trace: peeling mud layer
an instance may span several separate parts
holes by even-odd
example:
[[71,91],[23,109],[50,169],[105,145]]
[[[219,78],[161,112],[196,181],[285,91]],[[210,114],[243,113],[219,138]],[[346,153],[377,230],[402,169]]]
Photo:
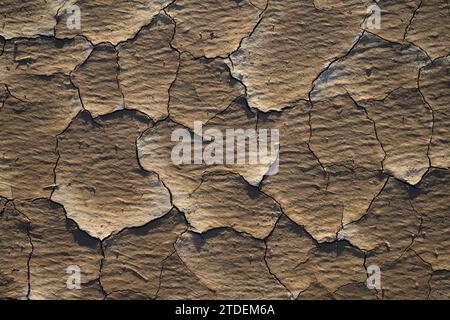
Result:
[[[450,5],[448,0],[345,1],[327,0],[74,0],[32,1],[4,0],[0,6],[0,299],[292,299],[450,299]],[[261,137],[269,131],[278,153],[260,156],[265,145]],[[224,139],[230,128],[236,133],[237,141]],[[175,159],[184,150],[182,162]]]

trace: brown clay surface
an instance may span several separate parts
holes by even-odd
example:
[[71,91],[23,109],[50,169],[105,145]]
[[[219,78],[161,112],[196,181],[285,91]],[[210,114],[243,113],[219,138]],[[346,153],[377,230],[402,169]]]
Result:
[[[375,29],[370,10],[377,1],[363,0],[106,0],[32,1],[4,0],[0,6],[0,299],[289,299],[293,300],[326,299],[450,299],[450,6],[447,0],[380,0],[381,22]],[[250,149],[253,130],[260,139],[264,130],[279,130],[279,153],[267,156],[265,162],[250,163],[260,149]],[[188,164],[174,162],[173,155],[189,145],[188,159],[198,151],[192,141],[201,143],[208,158]],[[228,129],[239,130],[249,154],[243,158],[223,140]],[[373,267],[380,269],[380,287],[373,286]],[[80,12],[79,29],[73,24]],[[229,156],[235,163],[220,161]]]

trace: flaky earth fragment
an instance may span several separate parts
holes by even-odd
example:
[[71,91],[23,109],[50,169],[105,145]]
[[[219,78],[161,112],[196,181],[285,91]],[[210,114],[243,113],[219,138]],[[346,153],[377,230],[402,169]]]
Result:
[[[272,140],[272,135],[274,131],[279,130],[279,128],[274,126],[266,126],[258,122],[260,114],[255,111],[250,109],[245,99],[241,96],[236,99],[223,111],[219,113],[209,120],[203,128],[203,137],[208,146],[213,145],[208,142],[213,141],[216,146],[226,145],[223,154],[223,166],[219,165],[218,170],[223,169],[240,174],[247,182],[253,186],[259,186],[265,176],[276,173],[278,164],[279,138]],[[241,145],[245,145],[246,151],[244,155],[239,151],[240,141],[243,137],[245,140]],[[214,147],[212,150],[207,147],[205,149],[206,154],[214,156],[216,153]],[[266,141],[266,149],[263,151],[254,147],[262,145],[262,141]],[[212,133],[210,138],[206,136],[208,132],[220,132],[218,139]],[[235,135],[232,139],[227,136],[227,131],[234,130]],[[251,134],[253,133],[257,143],[252,142]],[[251,162],[252,157],[258,161]],[[231,154],[231,160],[227,158]]]
[[297,269],[300,274],[296,281],[298,283],[310,282],[314,279],[333,292],[348,284],[365,282],[367,276],[364,264],[364,255],[361,251],[344,241],[321,245],[313,250],[310,255],[310,259],[304,263],[297,266]]
[[[354,115],[338,112],[337,116],[343,117],[332,126],[338,126],[345,130],[354,130],[344,141],[333,134],[329,136],[334,145],[343,151],[342,155],[349,154],[365,167],[373,167],[376,161],[370,164],[367,160],[379,158],[382,162],[383,169],[397,178],[414,185],[418,183],[429,167],[428,148],[433,128],[433,112],[418,90],[418,77],[421,68],[425,66],[429,60],[423,52],[409,44],[402,45],[390,42],[371,34],[365,34],[347,56],[331,65],[316,81],[311,96],[313,103],[312,118],[316,109],[326,104],[331,104],[344,110],[349,108],[349,101],[345,102],[347,96],[353,100],[356,108]],[[362,151],[371,146],[365,142],[359,133],[364,127],[359,123],[347,128],[344,118],[349,117],[357,121],[357,110],[361,113],[360,120],[366,111],[368,123],[373,122],[372,139],[377,139],[382,150]],[[327,137],[326,132],[335,132],[328,124],[329,119],[325,118],[320,125]],[[326,153],[332,155],[332,150],[323,145],[326,140],[321,139],[318,146]],[[311,122],[313,127],[312,144],[314,144],[314,118]],[[317,150],[319,159],[326,162],[322,155]],[[366,156],[355,156],[361,151]],[[355,140],[360,141],[361,145],[354,145]],[[318,131],[319,137],[325,135]],[[331,117],[326,112],[325,117]],[[384,157],[380,159],[384,152]]]
[[330,199],[327,201],[336,201],[333,203],[340,203],[343,209],[342,214],[342,225],[355,221],[365,214],[373,201],[386,184],[387,176],[378,172],[369,170],[355,166],[337,165],[332,165],[326,168],[328,175],[328,185],[327,190],[330,194]]
[[[330,111],[329,106],[325,104],[322,109],[311,109],[310,104],[302,101],[295,107],[286,109],[282,112],[272,112],[260,117],[258,125],[263,126],[280,128],[280,138],[283,143],[280,150],[280,165],[279,172],[275,175],[266,177],[261,185],[261,190],[279,202],[285,214],[298,224],[302,226],[319,242],[324,242],[335,238],[342,225],[358,219],[366,212],[371,202],[383,187],[387,178],[380,174],[382,154],[376,154],[370,158],[364,156],[363,152],[358,151],[358,146],[363,146],[369,150],[382,150],[374,134],[373,124],[366,117],[362,110],[358,110],[349,99],[348,109],[353,110],[357,114],[356,121],[351,127],[341,126],[341,130],[335,128],[336,132],[333,136],[325,118],[338,117],[332,121],[333,125],[339,125],[340,110],[338,106],[335,113]],[[314,133],[313,120],[320,120],[315,128],[325,140],[315,139],[315,144],[323,153],[313,153],[312,137],[310,142],[310,135]],[[327,142],[327,132],[332,144],[338,149],[345,148],[331,153],[325,147]],[[352,144],[355,151],[361,152],[360,157],[353,158],[351,152],[346,151]],[[359,134],[354,134],[351,130],[355,130]],[[313,113],[318,116],[312,117]],[[364,135],[360,133],[365,130]],[[364,141],[365,137],[369,142]],[[363,129],[358,129],[362,125]],[[289,184],[289,188],[284,187]]]
[[135,227],[143,225],[166,214],[172,207],[169,192],[155,173],[146,172],[140,167],[136,157],[135,141],[142,132],[148,128],[150,121],[144,115],[131,111],[120,111],[94,120],[86,113],[79,114],[62,134],[58,136],[58,149],[59,158],[55,171],[57,187],[52,195],[52,200],[63,205],[67,211],[68,217],[76,221],[80,228],[96,238],[103,239],[128,227]]
[[190,193],[200,184],[204,167],[197,165],[175,165],[172,161],[171,155],[173,149],[177,143],[171,140],[172,132],[184,128],[169,119],[157,123],[152,127],[143,133],[138,139],[136,144],[137,146],[138,158],[140,163],[144,169],[150,172],[156,172],[167,187],[171,191],[173,204],[183,210]]
[[271,270],[290,291],[296,297],[315,283],[319,283],[326,288],[329,292],[333,292],[342,286],[355,282],[364,282],[366,276],[366,272],[364,268],[364,254],[343,241],[330,244],[318,245],[306,232],[292,222],[285,218],[281,218],[274,231],[267,240],[267,262]]
[[355,104],[350,97],[344,95],[328,100],[321,100],[313,104],[310,112],[311,134],[310,145],[312,150],[317,156],[325,167],[339,164],[344,165],[362,168],[373,171],[382,170],[382,162],[385,156],[382,146],[378,140],[373,121],[368,118],[364,109]]
[[[138,158],[144,169],[151,172],[156,172],[167,187],[171,192],[173,202],[182,212],[193,205],[190,196],[193,191],[200,186],[204,172],[225,171],[240,174],[249,183],[253,186],[258,186],[274,161],[274,157],[266,164],[250,165],[248,161],[243,164],[237,164],[237,160],[231,164],[227,163],[224,152],[220,161],[216,164],[207,165],[202,154],[198,159],[194,153],[195,143],[204,144],[204,151],[207,151],[206,146],[210,141],[198,133],[194,133],[187,128],[169,119],[157,123],[141,135],[137,141]],[[246,130],[251,129],[255,130],[257,126],[257,119],[256,114],[250,111],[244,99],[238,98],[222,112],[218,114],[205,124],[203,132],[212,129],[219,130],[224,136],[227,129]],[[181,131],[188,135],[182,139],[172,138],[172,134]],[[184,155],[187,155],[186,163],[177,164],[174,160],[180,155],[184,160]],[[233,152],[235,160],[237,159],[237,139],[235,139]]]
[[50,196],[54,183],[54,176],[53,172],[58,156],[55,151],[56,141],[56,135],[63,131],[82,108],[77,91],[70,81],[69,75],[71,71],[87,57],[91,50],[84,39],[80,38],[69,40],[58,40],[46,37],[40,37],[33,39],[22,38],[6,41],[3,53],[0,57],[0,82],[5,84],[7,93],[0,112],[0,135],[3,137],[0,142],[0,195],[10,199],[31,199]]
[[76,114],[82,110],[77,91],[71,84],[68,78],[64,76],[52,76],[47,78],[35,77],[30,76],[21,81],[17,87],[15,82],[11,84],[11,93],[19,97],[9,96],[0,110],[0,134],[2,138],[0,142],[0,195],[10,199],[31,199],[43,197],[49,197],[54,186],[54,175],[53,170],[58,159],[58,155],[55,150],[56,144],[56,135],[64,130]]
[[310,132],[308,123],[310,104],[303,101],[297,105],[282,112],[270,112],[260,118],[257,125],[262,126],[280,128],[280,138],[283,143],[280,150],[279,172],[275,175],[266,177],[261,184],[261,190],[279,203],[287,216],[298,224],[301,225],[319,241],[325,241],[335,236],[341,225],[342,215],[342,207],[337,203],[328,203],[325,199],[327,192],[328,178],[320,163],[309,148],[308,143]]
[[35,89],[34,86],[28,86],[21,83],[20,79],[27,79],[32,75],[44,78],[61,74],[68,75],[89,56],[92,51],[92,45],[83,38],[78,36],[71,39],[57,39],[50,37],[41,37],[32,38],[18,38],[6,41],[3,53],[0,57],[0,81],[9,85],[14,85],[22,90],[17,92],[11,89],[12,93],[20,98],[25,99],[26,91]]
[[266,241],[267,245],[267,249],[266,258],[268,265],[273,273],[276,274],[294,296],[298,296],[303,287],[296,282],[297,276],[294,270],[299,265],[310,259],[309,253],[316,247],[314,239],[310,236],[300,227],[285,216],[281,216],[274,229]]

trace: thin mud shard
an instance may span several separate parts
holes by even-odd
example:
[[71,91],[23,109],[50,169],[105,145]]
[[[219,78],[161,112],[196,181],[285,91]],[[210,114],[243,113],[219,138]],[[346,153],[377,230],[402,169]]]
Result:
[[310,113],[311,133],[310,147],[324,166],[342,165],[351,167],[362,168],[372,171],[381,171],[382,167],[382,162],[385,156],[384,151],[377,137],[373,121],[368,118],[364,109],[355,104],[349,96],[341,96],[337,98],[322,100],[314,103]]
[[171,208],[170,194],[156,174],[147,172],[140,168],[136,155],[135,142],[138,137],[150,124],[148,119],[138,113],[130,111],[120,111],[108,116],[100,117],[95,121],[86,113],[82,113],[74,119],[65,132],[58,136],[58,152],[60,156],[55,172],[57,188],[52,195],[52,200],[62,204],[66,208],[68,216],[78,223],[81,229],[87,232],[92,236],[102,239],[127,227],[134,227],[143,225],[166,214]]
[[36,38],[19,38],[6,41],[3,53],[0,57],[0,81],[9,85],[18,87],[17,90],[22,89],[21,91],[11,90],[14,95],[24,99],[27,94],[27,90],[33,89],[34,86],[30,86],[26,83],[22,84],[22,80],[26,80],[32,75],[44,78],[61,74],[68,75],[89,56],[93,48],[90,43],[81,37],[77,37],[63,40],[47,37],[38,37]]
[[377,132],[377,136],[386,153],[386,157],[383,162],[384,170],[399,179],[413,185],[417,184],[428,170],[430,165],[430,161],[428,157],[428,150],[431,140],[433,129],[433,112],[424,100],[418,89],[399,89],[389,94],[386,98],[381,101],[371,101],[363,103],[368,115],[374,122]]
[[419,49],[409,44],[403,45],[386,41],[378,36],[366,33],[360,39],[348,55],[332,64],[316,81],[311,96],[313,103],[324,99],[330,99],[344,94],[348,92],[355,100],[359,104],[364,101],[371,100],[381,100],[394,90],[401,88],[417,88],[417,78],[420,68],[429,63],[429,58]]
[[[362,123],[352,127],[355,133],[342,140],[337,139],[332,128],[328,128],[328,123],[323,121],[316,124],[317,120],[311,119],[313,130],[312,145],[315,141],[315,136],[319,135],[318,145],[311,148],[321,148],[317,152],[320,160],[326,162],[323,152],[330,156],[332,149],[336,155],[336,149],[327,148],[330,144],[322,144],[324,138],[330,137],[332,145],[346,151],[341,154],[353,157],[364,167],[377,170],[377,162],[382,161],[383,169],[397,178],[412,184],[417,184],[429,168],[428,147],[431,136],[433,113],[417,90],[417,79],[420,69],[429,61],[426,55],[411,45],[404,46],[386,41],[376,36],[368,34],[362,37],[354,48],[346,57],[331,65],[329,69],[319,77],[311,94],[313,105],[312,117],[316,109],[326,103],[334,105],[344,105],[340,108],[348,108],[345,100],[351,98],[360,113],[361,122],[367,112],[367,126],[373,121],[373,129],[369,138],[379,150],[370,149],[370,143],[361,138],[359,131],[367,132],[368,126],[365,131]],[[349,116],[352,121],[357,121],[357,114],[340,117],[335,127],[345,129]],[[353,150],[355,139],[363,143]],[[367,156],[358,154],[366,148]],[[315,125],[321,129],[314,133]],[[379,140],[378,148],[374,139]],[[386,151],[385,159],[381,158]],[[338,112],[338,117],[343,112]]]
[[308,121],[309,103],[301,102],[300,104],[281,113],[273,112],[261,118],[258,124],[262,126],[280,128],[280,138],[283,143],[280,150],[280,166],[278,174],[264,179],[261,185],[261,190],[279,202],[285,214],[298,224],[304,226],[319,242],[335,236],[341,225],[342,209],[338,204],[328,203],[324,200],[327,194],[326,190],[328,182],[327,176],[318,161],[308,148],[309,130]]
[[310,258],[309,253],[315,248],[316,244],[313,238],[306,233],[306,231],[290,220],[285,216],[281,216],[274,229],[266,241],[267,247],[266,260],[272,272],[276,274],[294,296],[297,296],[304,287],[296,283],[297,276],[296,272],[293,272],[296,266],[305,262]]
[[[180,141],[173,141],[173,133],[182,130],[187,133],[192,143],[196,138],[202,143],[202,137],[192,132],[169,120],[157,124],[143,134],[137,143],[140,162],[145,169],[158,173],[161,179],[171,192],[174,204],[184,212],[191,225],[195,230],[203,232],[220,227],[232,227],[239,231],[248,233],[257,238],[263,238],[269,234],[282,211],[276,202],[260,192],[257,187],[275,159],[270,158],[270,163],[252,164],[238,164],[220,163],[207,165],[203,158],[198,164],[192,162],[179,164],[174,162],[173,153]],[[204,127],[204,131],[215,130],[225,133],[226,129],[233,128],[256,131],[257,122],[256,115],[252,113],[241,99],[237,99],[228,108],[211,119]],[[188,157],[192,155],[191,145],[187,141],[188,147]]]
[[[63,131],[75,115],[83,109],[78,98],[78,92],[73,87],[67,77],[50,77],[46,79],[31,76],[19,84],[28,87],[27,93],[23,92],[29,100],[18,100],[21,98],[8,97],[0,111],[0,134],[2,138],[0,142],[0,195],[12,199],[32,199],[42,197],[49,197],[54,187],[54,176],[53,172],[58,156],[55,150],[56,142],[56,135]],[[11,87],[12,92],[17,91],[14,83]]]

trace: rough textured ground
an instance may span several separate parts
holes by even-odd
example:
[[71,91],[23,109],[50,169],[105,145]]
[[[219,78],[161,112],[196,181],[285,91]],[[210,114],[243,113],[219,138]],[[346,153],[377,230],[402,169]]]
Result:
[[[73,0],[33,1],[3,0],[0,6],[0,299],[450,299],[450,3],[446,0],[381,0],[381,28],[369,28],[368,8],[377,2],[369,0],[132,0]],[[171,159],[173,131],[183,129],[198,138],[193,121],[202,121],[206,129],[279,129],[280,135],[279,173],[266,176],[274,160],[266,164],[174,164]],[[366,285],[372,265],[381,269],[381,288],[372,289]],[[81,272],[79,288],[69,288],[66,283],[73,265]],[[73,5],[80,9],[81,29],[69,28]]]

